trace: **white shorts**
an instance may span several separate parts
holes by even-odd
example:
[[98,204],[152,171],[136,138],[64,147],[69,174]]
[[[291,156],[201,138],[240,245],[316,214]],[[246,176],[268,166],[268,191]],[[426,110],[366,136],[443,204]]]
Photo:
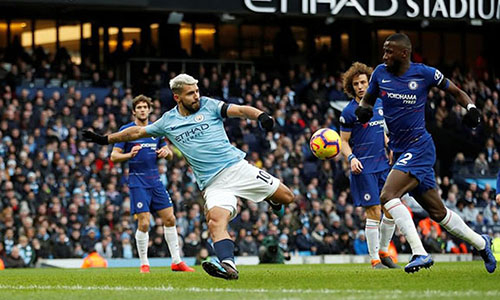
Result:
[[279,179],[260,169],[250,164],[245,160],[243,160],[225,169],[215,176],[204,190],[203,195],[205,202],[205,210],[208,211],[215,206],[230,210],[232,219],[236,215],[237,209],[237,196],[255,202],[260,202],[273,195],[279,187],[280,183]]

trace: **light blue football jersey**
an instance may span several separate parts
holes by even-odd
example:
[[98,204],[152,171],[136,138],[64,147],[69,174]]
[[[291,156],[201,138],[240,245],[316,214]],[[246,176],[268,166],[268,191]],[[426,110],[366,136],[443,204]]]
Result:
[[224,102],[206,97],[200,97],[200,109],[195,113],[188,116],[182,116],[179,112],[177,106],[169,111],[165,112],[161,118],[152,124],[145,127],[148,134],[156,137],[161,136],[165,136],[180,150],[193,169],[199,187],[202,191],[214,176],[224,169],[242,160],[246,155],[244,152],[238,149],[231,144],[224,129],[223,119],[221,115],[221,109]]

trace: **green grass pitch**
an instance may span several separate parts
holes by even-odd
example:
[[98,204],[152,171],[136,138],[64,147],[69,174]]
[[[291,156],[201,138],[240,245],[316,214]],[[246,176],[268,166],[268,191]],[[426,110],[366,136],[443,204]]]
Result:
[[152,268],[150,274],[139,274],[139,268],[90,269],[29,269],[0,271],[0,299],[132,299],[136,300],[145,299],[255,299],[423,299],[500,299],[500,272],[490,274],[485,271],[482,261],[456,263],[438,263],[429,270],[423,270],[414,274],[407,274],[402,270],[373,270],[367,265],[354,264],[348,265],[275,265],[241,266],[239,281],[227,281],[210,277],[198,266],[195,273],[174,273],[168,268]]

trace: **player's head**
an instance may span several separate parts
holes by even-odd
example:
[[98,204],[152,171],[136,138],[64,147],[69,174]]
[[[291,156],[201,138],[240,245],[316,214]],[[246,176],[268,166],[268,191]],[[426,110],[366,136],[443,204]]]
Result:
[[180,74],[175,77],[171,79],[169,83],[175,100],[179,106],[181,106],[191,113],[194,113],[198,111],[200,107],[200,103],[199,98],[200,98],[198,86],[197,87],[198,80],[187,74]]
[[388,37],[384,43],[383,49],[384,51],[383,60],[390,72],[395,72],[405,63],[410,61],[412,48],[411,42],[408,36],[402,33],[395,33]]
[[148,120],[150,112],[152,108],[152,99],[143,95],[138,95],[140,96],[135,97],[132,102],[132,112],[135,117],[139,120],[144,122]]
[[343,87],[346,94],[350,97],[355,98],[359,101],[364,95],[368,87],[369,79],[374,69],[360,62],[356,62],[343,74]]

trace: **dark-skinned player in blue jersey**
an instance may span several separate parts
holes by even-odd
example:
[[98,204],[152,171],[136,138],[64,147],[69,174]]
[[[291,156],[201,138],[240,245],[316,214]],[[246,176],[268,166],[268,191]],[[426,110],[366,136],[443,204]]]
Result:
[[496,261],[491,249],[491,237],[477,233],[465,224],[461,217],[445,207],[438,193],[433,167],[436,159],[435,147],[431,136],[425,128],[425,107],[428,91],[435,86],[450,93],[460,105],[468,110],[463,119],[464,124],[474,129],[480,122],[480,113],[468,95],[447,78],[437,69],[421,64],[414,63],[410,61],[412,47],[410,39],[404,34],[397,33],[387,37],[383,47],[383,63],[376,67],[371,77],[368,89],[356,110],[356,115],[361,123],[367,123],[373,116],[373,106],[377,98],[382,98],[384,116],[389,132],[389,147],[394,153],[395,162],[382,190],[380,198],[381,203],[392,216],[412,248],[412,258],[405,268],[406,272],[411,273],[433,265],[432,257],[425,251],[409,212],[400,199],[403,194],[410,191],[424,209],[429,213],[430,217],[452,234],[466,241],[476,248],[483,259],[487,271],[492,274],[496,268]]

